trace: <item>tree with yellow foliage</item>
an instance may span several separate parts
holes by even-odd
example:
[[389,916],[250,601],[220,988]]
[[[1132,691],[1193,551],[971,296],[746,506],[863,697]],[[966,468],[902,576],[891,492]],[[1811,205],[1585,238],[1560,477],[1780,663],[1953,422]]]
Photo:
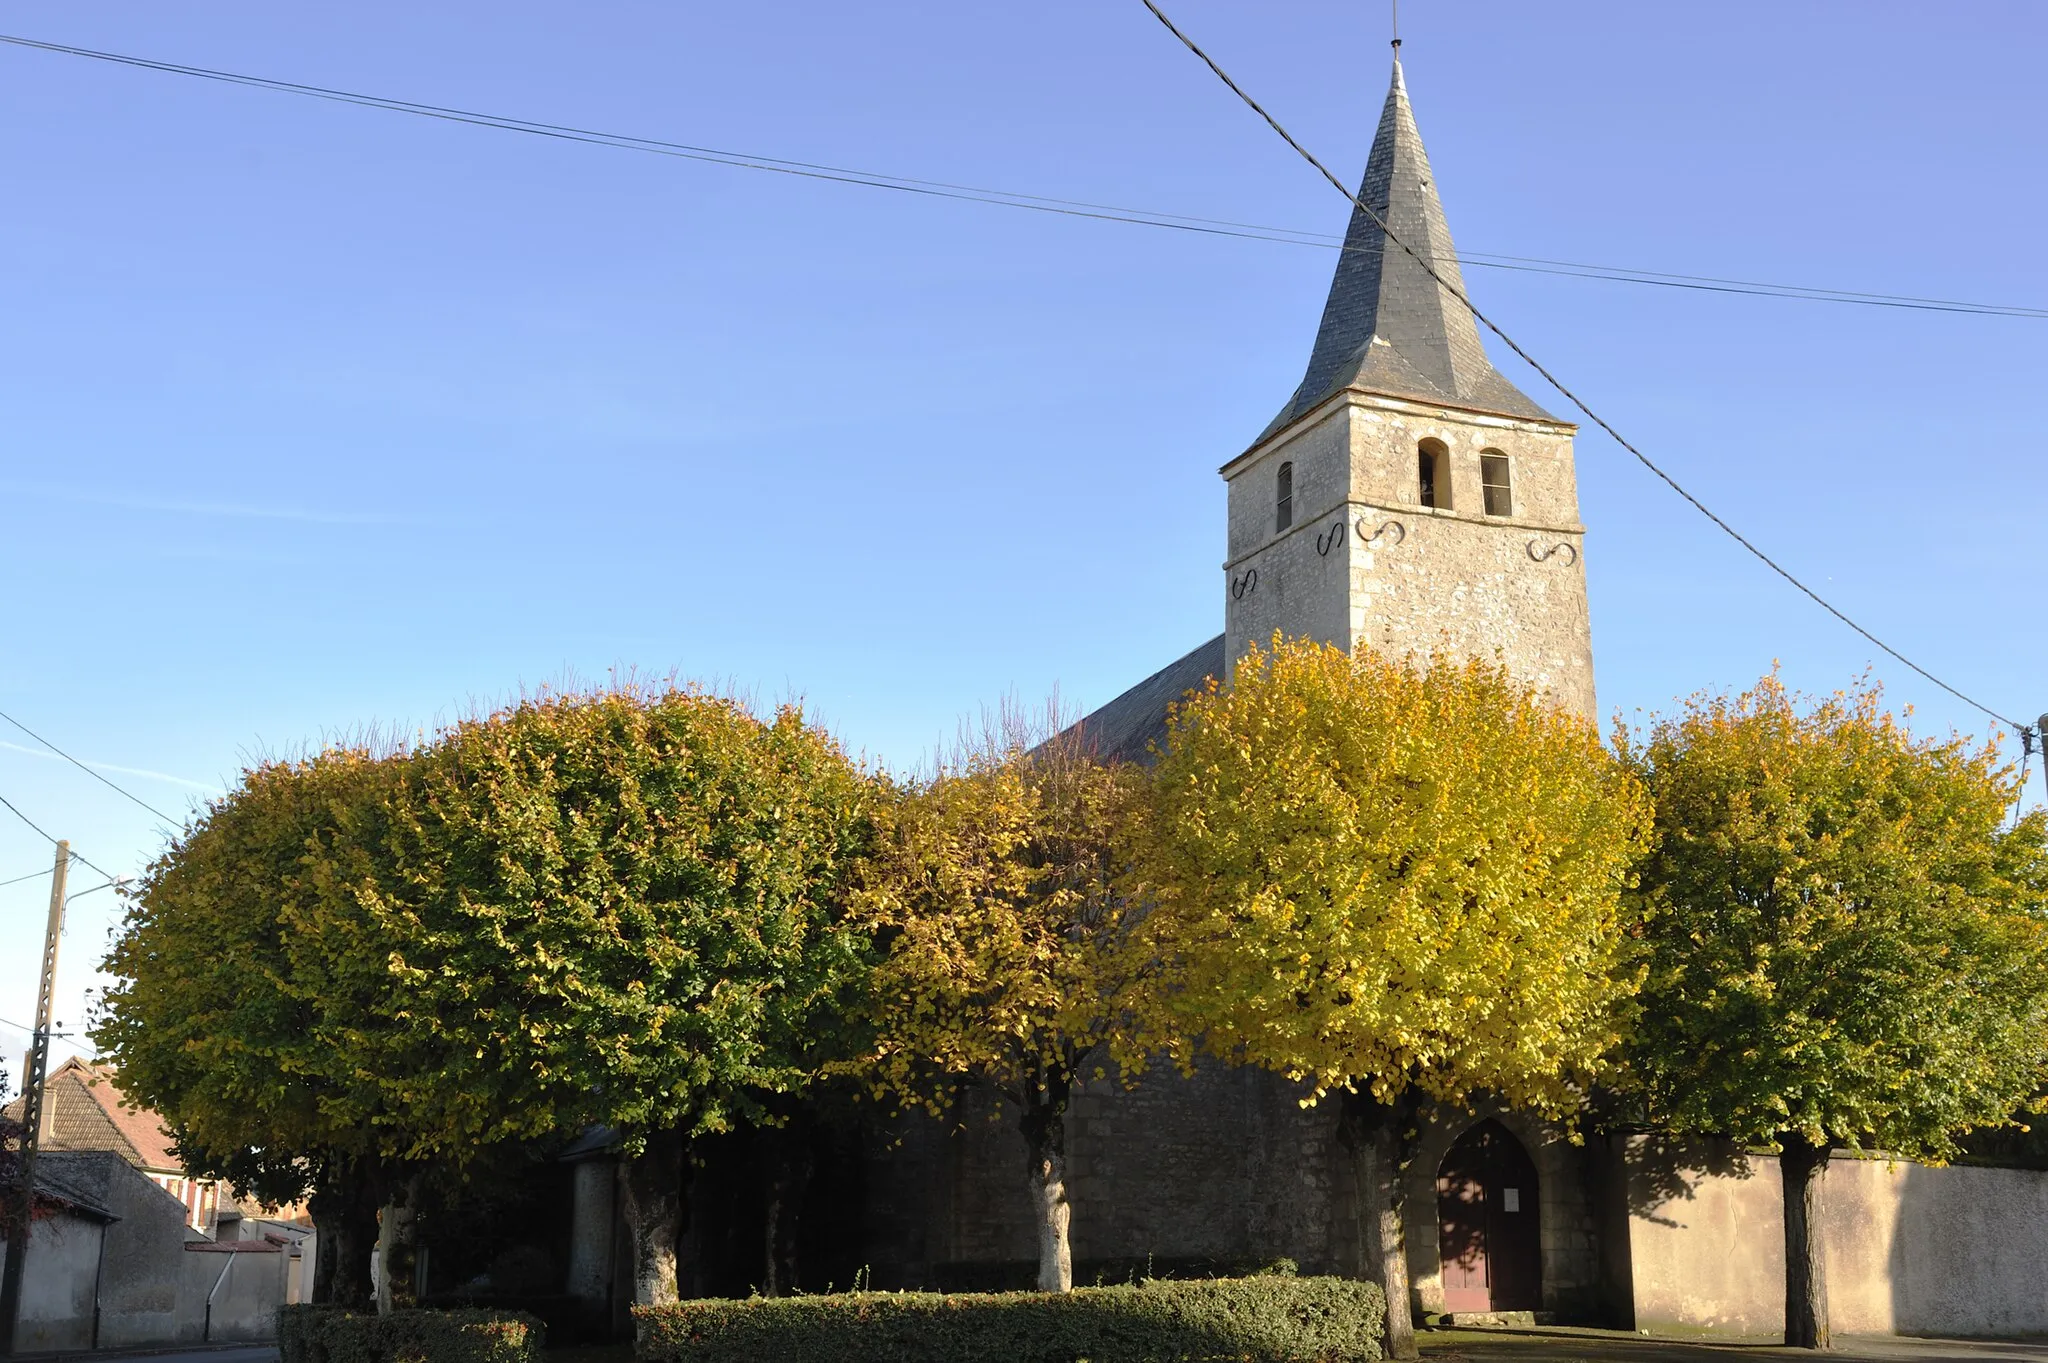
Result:
[[2001,1125],[2048,1081],[2048,817],[2038,810],[2006,827],[2015,781],[1991,744],[1918,739],[1882,708],[1878,690],[1862,686],[1815,703],[1790,695],[1774,675],[1737,697],[1701,696],[1624,748],[1655,799],[1656,844],[1642,871],[1650,967],[1630,1059],[1651,1118],[1668,1126],[1777,1148],[1785,1197],[1787,1344],[1828,1348],[1827,1291],[1818,1239],[1822,1178],[1832,1149],[1872,1149],[1937,1161],[1955,1154],[1958,1134]]
[[1096,764],[1076,735],[1058,736],[1037,745],[1013,715],[924,781],[903,790],[885,820],[854,913],[885,949],[869,983],[874,1046],[858,1068],[874,1093],[939,1111],[964,1082],[991,1088],[1013,1111],[1023,1139],[1028,1187],[1038,1236],[1040,1290],[1065,1292],[1072,1286],[1064,1122],[1074,1084],[1111,1059],[1133,1061],[1118,1000],[1127,986],[1129,905],[1116,891],[1117,840],[1137,787],[1135,771]]
[[1308,1102],[1337,1093],[1366,1211],[1363,1272],[1386,1289],[1390,1350],[1413,1356],[1399,1171],[1423,1101],[1462,1102],[1483,1092],[1515,1105],[1556,1113],[1572,1109],[1618,1039],[1617,1012],[1634,990],[1622,898],[1649,814],[1640,786],[1583,718],[1560,711],[1491,663],[1438,658],[1423,665],[1278,638],[1239,661],[1227,689],[1214,683],[1174,709],[1132,867],[1152,907],[1136,928],[1137,947],[1163,967],[1162,987],[1143,1010],[1155,1041],[1187,1062],[1194,1037],[1218,1056],[1260,1064],[1308,1086]]

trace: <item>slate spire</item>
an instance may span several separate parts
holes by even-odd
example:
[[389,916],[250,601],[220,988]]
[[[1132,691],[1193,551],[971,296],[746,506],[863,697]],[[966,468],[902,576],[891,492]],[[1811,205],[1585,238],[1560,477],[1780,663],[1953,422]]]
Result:
[[[1354,209],[1305,377],[1290,402],[1266,430],[1271,435],[1333,393],[1346,388],[1512,416],[1548,418],[1548,414],[1491,366],[1470,312],[1434,280],[1364,212]],[[1391,83],[1358,197],[1380,215],[1394,234],[1430,262],[1443,279],[1463,291],[1462,274],[1396,56]]]

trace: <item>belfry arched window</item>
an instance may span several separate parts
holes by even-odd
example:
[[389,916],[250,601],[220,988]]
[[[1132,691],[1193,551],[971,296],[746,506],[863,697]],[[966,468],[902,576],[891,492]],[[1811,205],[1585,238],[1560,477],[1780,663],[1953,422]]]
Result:
[[1506,455],[1496,450],[1486,450],[1481,452],[1480,461],[1485,514],[1489,516],[1507,517],[1513,515],[1513,503],[1510,462]]
[[1431,439],[1422,441],[1418,448],[1418,463],[1419,505],[1430,508],[1450,509],[1452,505],[1448,449],[1442,442]]
[[1293,482],[1293,466],[1291,462],[1282,462],[1279,467],[1276,482],[1276,514],[1275,533],[1289,529],[1292,520]]

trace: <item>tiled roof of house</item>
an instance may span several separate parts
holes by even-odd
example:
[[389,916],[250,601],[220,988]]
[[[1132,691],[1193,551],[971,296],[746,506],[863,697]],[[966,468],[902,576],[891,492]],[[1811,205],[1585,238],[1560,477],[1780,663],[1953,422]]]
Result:
[[[172,1139],[156,1112],[129,1106],[110,1069],[72,1056],[47,1077],[45,1087],[44,1151],[113,1151],[143,1170],[168,1173],[181,1172],[182,1164],[172,1149]],[[6,1109],[9,1115],[19,1120],[23,1105],[19,1098]]]
[[[1264,434],[1277,432],[1339,390],[1351,389],[1510,416],[1555,420],[1491,366],[1470,310],[1434,279],[1363,210],[1354,209],[1304,380]],[[1398,60],[1358,197],[1461,295],[1465,284]]]

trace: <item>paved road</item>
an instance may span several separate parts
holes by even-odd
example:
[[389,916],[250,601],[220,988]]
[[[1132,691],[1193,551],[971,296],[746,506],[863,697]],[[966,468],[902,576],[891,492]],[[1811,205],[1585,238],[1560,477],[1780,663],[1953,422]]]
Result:
[[1417,1332],[1424,1359],[1439,1363],[1469,1360],[1473,1363],[1767,1363],[1823,1360],[1827,1363],[2048,1363],[2048,1338],[2029,1341],[1953,1341],[1884,1336],[1835,1336],[1835,1351],[1824,1355],[1787,1348],[1773,1342],[1724,1342],[1647,1338],[1616,1332],[1559,1328],[1528,1330],[1444,1330]]

